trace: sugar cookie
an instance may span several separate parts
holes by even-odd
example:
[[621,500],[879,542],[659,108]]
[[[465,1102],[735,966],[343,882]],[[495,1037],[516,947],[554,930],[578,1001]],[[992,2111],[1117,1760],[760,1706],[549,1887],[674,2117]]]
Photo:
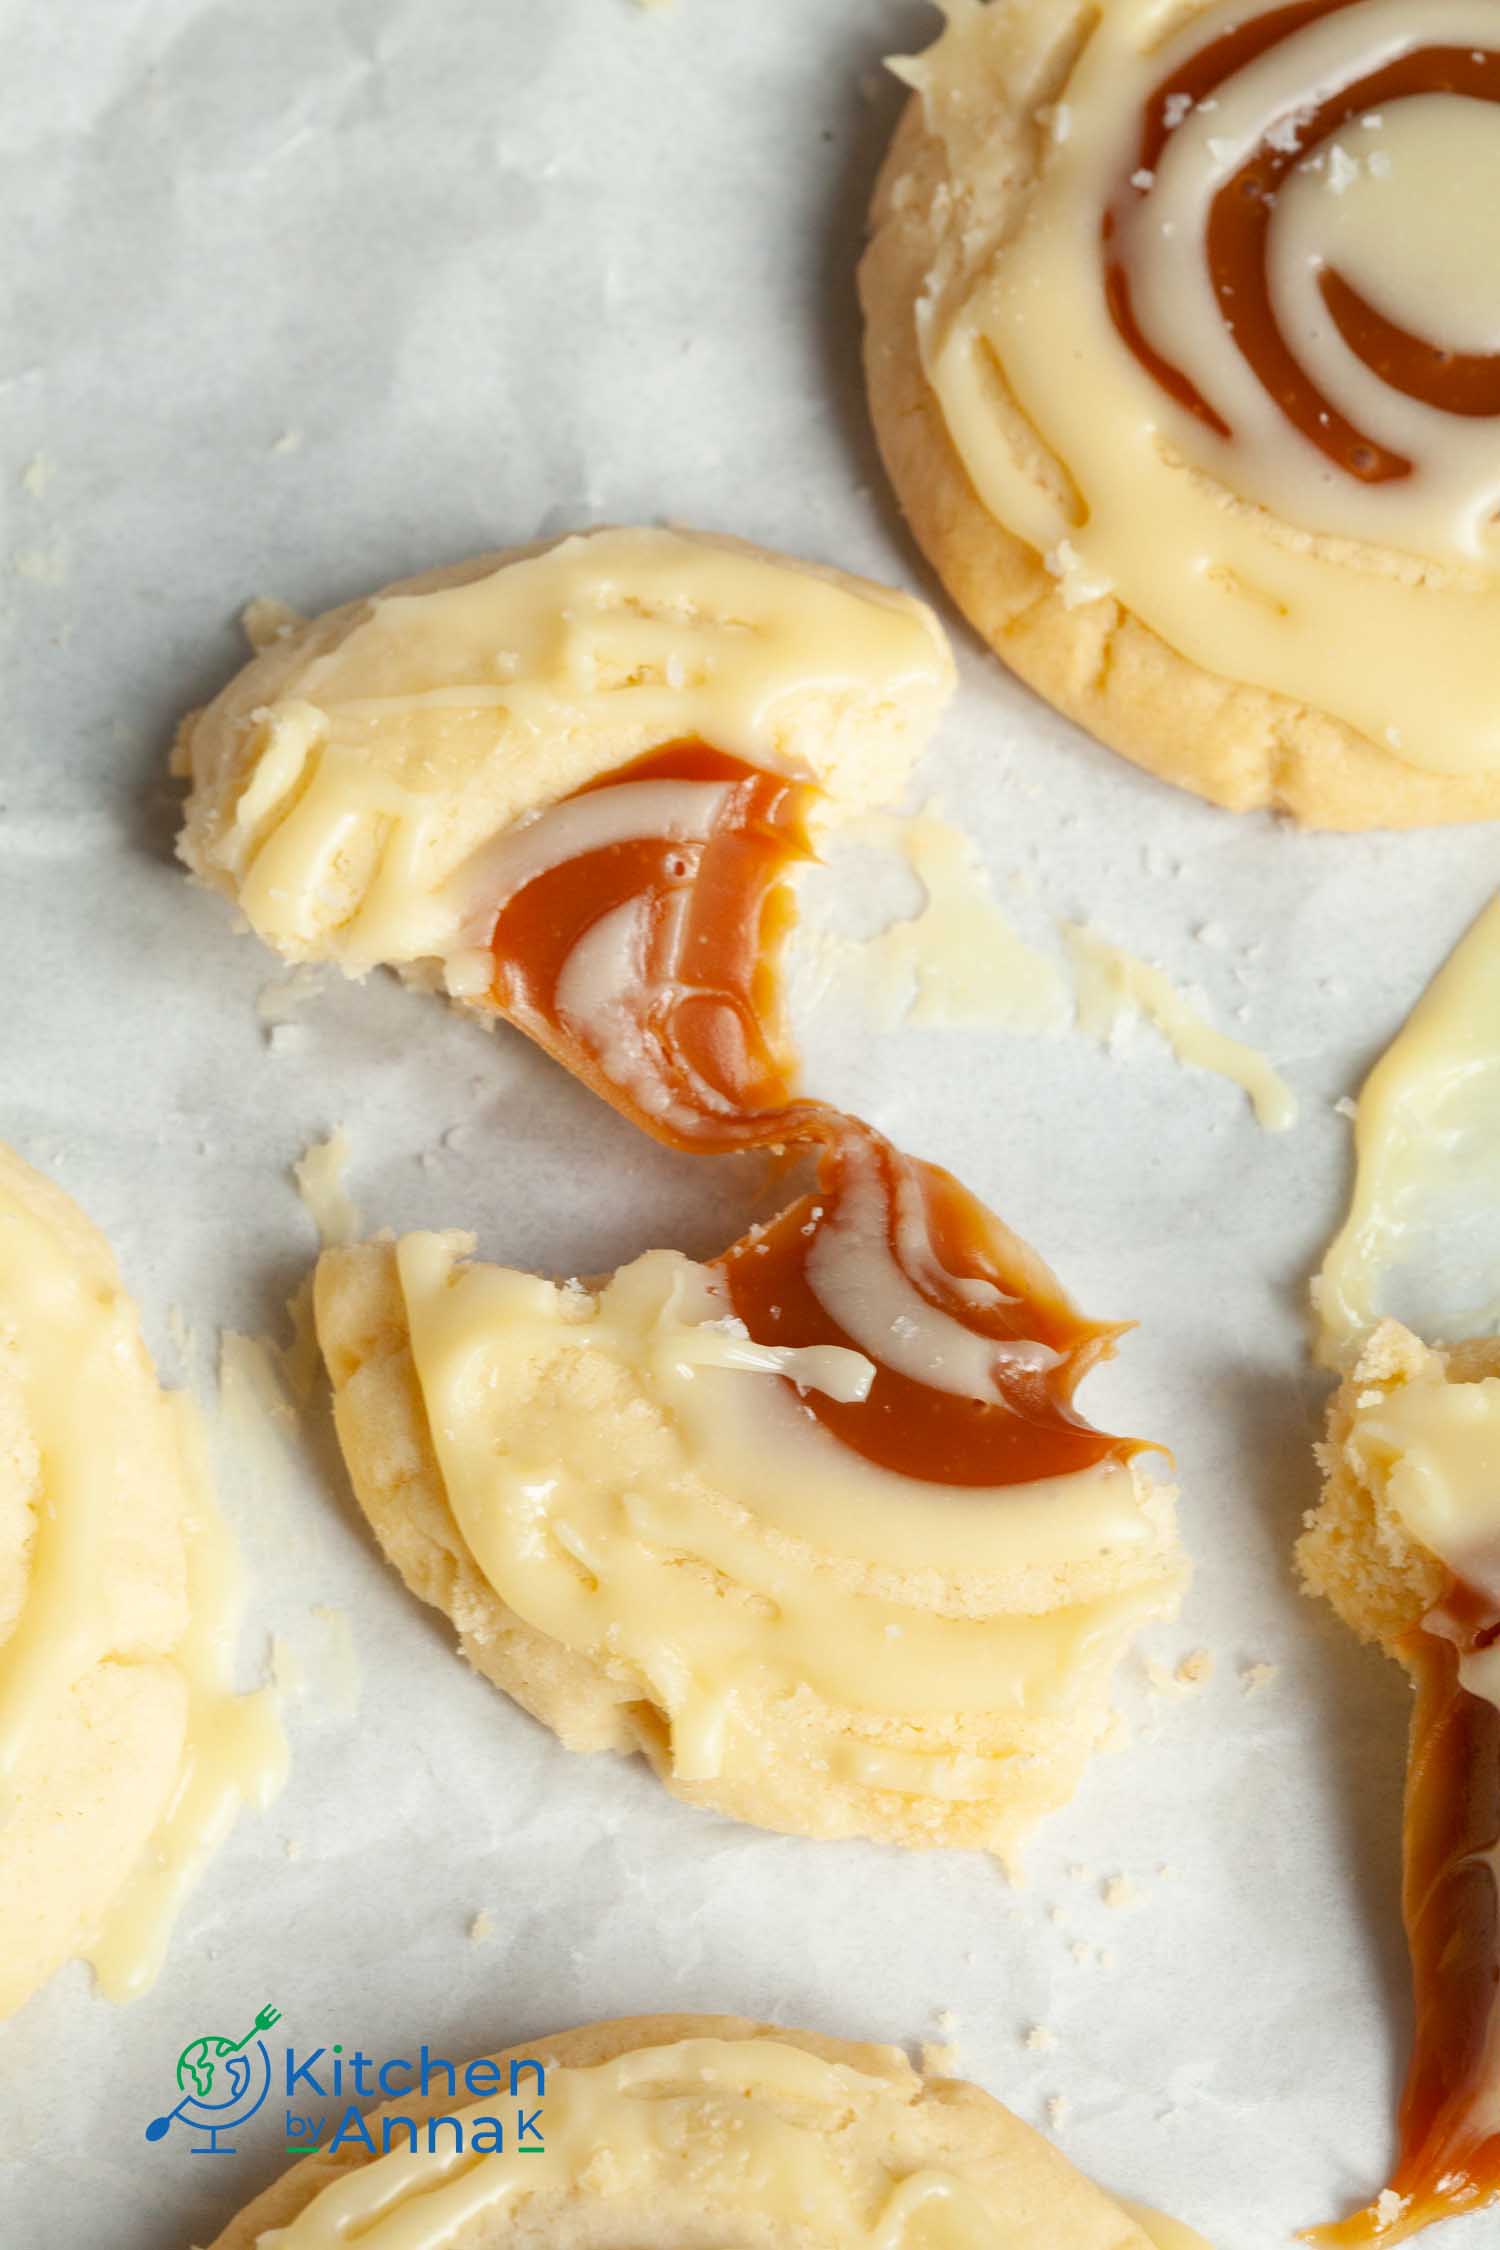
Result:
[[217,1518],[185,1402],[160,1391],[108,1245],[64,1194],[0,1145],[0,1933],[0,2019],[15,2010],[67,1959],[87,1958],[110,1998],[131,1998],[154,1978],[177,1904],[244,1801],[265,1802],[282,1773],[285,1746],[267,1696],[233,1697],[225,1681],[235,1606],[228,1535]]
[[405,2120],[516,2108],[513,2100],[454,2103],[445,2093],[397,2100],[367,2119],[375,2156],[358,2140],[303,2160],[231,2222],[212,2250],[337,2250],[355,2236],[366,2250],[433,2250],[461,2239],[467,2250],[548,2244],[551,2250],[695,2250],[730,2242],[750,2250],[971,2250],[1151,2250],[1147,2232],[1041,2137],[973,2084],[918,2075],[897,2047],[849,2044],[730,2017],[664,2016],[621,2020],[570,2031],[493,2058],[502,2087],[516,2063],[532,2123],[527,2148],[454,2158],[450,2131],[413,2154]]
[[1028,1828],[1068,1796],[1109,1725],[1110,1672],[1139,1624],[1174,1609],[1182,1579],[1169,1490],[1146,1475],[1136,1446],[1089,1429],[1071,1407],[1072,1388],[1114,1333],[1080,1319],[1045,1266],[945,1174],[901,1156],[867,1128],[840,1120],[811,1193],[710,1266],[657,1250],[594,1291],[470,1261],[470,1237],[426,1235],[326,1252],[317,1271],[316,1317],[353,1487],[387,1554],[414,1591],[453,1618],[467,1658],[577,1750],[643,1751],[676,1795],[774,1830],[986,1847],[1009,1857]]
[[1310,824],[1348,828],[1490,818],[1500,814],[1500,709],[1493,687],[1500,635],[1500,354],[1495,353],[1493,276],[1500,251],[1500,49],[1490,0],[1195,0],[1166,11],[1154,0],[945,0],[946,29],[931,51],[900,68],[916,88],[878,187],[862,280],[870,393],[881,450],[916,535],[979,632],[1045,697],[1143,767],[1229,807],[1282,806]]

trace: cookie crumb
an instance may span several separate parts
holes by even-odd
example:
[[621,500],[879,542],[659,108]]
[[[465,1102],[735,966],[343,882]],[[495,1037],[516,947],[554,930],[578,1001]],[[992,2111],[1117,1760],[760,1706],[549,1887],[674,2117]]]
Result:
[[240,626],[251,648],[258,653],[282,639],[306,622],[304,617],[284,602],[273,597],[261,596],[251,600],[240,613]]
[[1103,598],[1112,591],[1112,583],[1107,577],[1089,571],[1080,553],[1071,541],[1064,538],[1044,555],[1044,564],[1049,573],[1058,580],[1058,592],[1065,608],[1071,610]]
[[1395,2189],[1385,2188],[1379,2195],[1374,2206],[1374,2212],[1377,2223],[1382,2229],[1392,2226],[1404,2215],[1409,2206],[1409,2198],[1403,2197]]
[[1240,1677],[1242,1692],[1248,1695],[1258,1693],[1270,1686],[1278,1676],[1279,1668],[1276,1664],[1263,1660],[1255,1660],[1242,1667]]
[[1140,1895],[1130,1878],[1122,1872],[1107,1878],[1101,1886],[1101,1896],[1105,1905],[1113,1909],[1120,1909],[1136,1903]]
[[1052,2050],[1056,2045],[1056,2035],[1048,2026],[1038,2023],[1032,2023],[1023,2034],[1023,2044],[1029,2050],[1035,2052],[1044,2052]]
[[284,1849],[285,1857],[290,1861],[295,1861],[301,1858],[303,1846],[299,1837],[289,1836],[284,1840]]
[[494,1916],[488,1909],[482,1909],[474,1915],[468,1927],[468,1937],[470,1942],[476,1945],[485,1943],[492,1937],[494,1930]]
[[1213,1658],[1211,1652],[1201,1647],[1187,1653],[1179,1662],[1175,1670],[1174,1677],[1184,1688],[1195,1689],[1206,1683],[1213,1673]]
[[1053,2131],[1061,2131],[1069,2121],[1072,2111],[1072,2104],[1065,2095],[1055,2094],[1048,2097],[1045,2104],[1046,2115],[1049,2125]]
[[310,1145],[292,1167],[297,1192],[314,1221],[324,1248],[351,1242],[360,1230],[360,1217],[343,1180],[352,1149],[347,1129],[340,1124],[324,1141]]
[[921,2068],[924,2074],[939,2076],[953,2076],[958,2068],[958,2056],[955,2047],[951,2043],[923,2041],[920,2048]]

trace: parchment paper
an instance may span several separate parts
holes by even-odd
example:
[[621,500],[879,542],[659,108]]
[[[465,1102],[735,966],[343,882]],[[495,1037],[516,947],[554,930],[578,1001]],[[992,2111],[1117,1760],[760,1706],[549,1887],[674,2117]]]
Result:
[[[730,2009],[859,2037],[920,2041],[951,2008],[962,2066],[1035,2122],[1061,2096],[1060,2145],[1106,2184],[1176,2210],[1225,2250],[1262,2250],[1380,2185],[1407,2022],[1396,1882],[1406,1688],[1293,1590],[1288,1567],[1323,1389],[1304,1362],[1302,1293],[1347,1192],[1348,1125],[1335,1111],[1497,878],[1490,830],[1345,840],[1227,816],[1139,776],[1033,702],[951,618],[964,683],[922,784],[979,838],[999,896],[1038,944],[1077,915],[1202,988],[1222,1024],[1269,1049],[1303,1097],[1298,1129],[1270,1138],[1232,1087],[1179,1069],[1150,1037],[1129,1057],[981,1031],[871,1031],[825,1007],[808,1021],[808,1081],[958,1172],[1042,1249],[1088,1309],[1142,1323],[1085,1397],[1094,1419],[1164,1437],[1176,1448],[1197,1581],[1183,1622],[1154,1636],[1159,1663],[1209,1647],[1213,1678],[1176,1700],[1125,1679],[1135,1738],[1043,1833],[1020,1891],[982,1859],[777,1840],[679,1808],[636,1766],[574,1758],[453,1659],[447,1628],[411,1601],[370,1550],[316,1415],[309,1452],[238,1414],[220,1425],[225,1500],[253,1571],[244,1678],[261,1676],[272,1631],[300,1652],[313,1686],[290,1710],[295,1774],[268,1816],[245,1819],[188,1907],[156,1990],[120,2012],[69,1971],[0,2033],[0,2241],[10,2250],[159,2250],[206,2238],[281,2165],[280,2110],[270,2105],[217,2165],[143,2142],[185,2040],[279,2005],[292,2040],[461,2054],[623,2010]],[[861,406],[851,274],[866,193],[899,99],[878,58],[930,37],[936,18],[899,0],[457,0],[5,0],[0,7],[0,201],[7,213],[1,411],[0,1131],[77,1195],[116,1243],[165,1373],[206,1390],[219,1328],[270,1329],[316,1246],[287,1170],[310,1138],[349,1124],[353,1187],[370,1225],[473,1224],[492,1256],[588,1273],[663,1241],[712,1252],[770,1197],[761,1174],[657,1151],[512,1037],[491,1038],[384,980],[322,987],[275,1052],[255,1009],[276,964],[173,869],[163,757],[176,717],[239,664],[238,609],[257,594],[315,609],[432,563],[585,521],[666,518],[723,528],[933,591],[884,494]],[[347,1615],[361,1667],[357,1717],[343,1717],[319,1604]],[[1494,2216],[1452,2227],[1443,2250],[1496,2241]],[[1136,1903],[1109,1907],[1102,1886],[1123,1873]]]

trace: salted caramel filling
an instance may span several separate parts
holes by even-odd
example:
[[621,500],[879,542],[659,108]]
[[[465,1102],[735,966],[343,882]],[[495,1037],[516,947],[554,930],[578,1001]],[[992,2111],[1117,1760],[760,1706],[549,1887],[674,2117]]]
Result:
[[1398,2160],[1383,2198],[1343,2222],[1311,2231],[1306,2239],[1325,2246],[1394,2245],[1437,2220],[1484,2206],[1500,2195],[1500,1379],[1447,1382],[1434,1361],[1431,1372],[1368,1399],[1350,1439],[1406,1534],[1448,1571],[1444,1592],[1396,1648],[1416,1685],[1403,1820],[1403,1914],[1411,1962],[1415,2027],[1398,2120]]
[[1083,1320],[1043,1263],[947,1172],[903,1155],[871,1129],[828,1113],[829,1135],[815,1192],[799,1200],[767,1229],[741,1241],[719,1262],[733,1307],[752,1335],[795,1346],[841,1346],[864,1352],[876,1368],[868,1393],[857,1402],[810,1390],[801,1396],[800,1410],[865,1459],[893,1472],[956,1486],[1002,1486],[1067,1475],[1140,1449],[1088,1426],[1072,1408],[1072,1392],[1089,1368],[1112,1350],[1118,1328]]
[[705,1150],[818,1148],[818,1187],[719,1261],[734,1311],[758,1344],[856,1350],[874,1365],[873,1384],[857,1399],[806,1388],[801,1409],[863,1458],[902,1475],[979,1488],[1068,1475],[1138,1449],[1090,1428],[1072,1409],[1072,1391],[1119,1331],[1080,1318],[1047,1268],[947,1173],[902,1155],[878,1133],[824,1103],[796,1097],[780,987],[780,956],[791,919],[790,868],[812,855],[807,825],[817,791],[695,741],[655,749],[519,827],[490,869],[504,892],[491,939],[495,1002],[504,1014],[636,1123],[677,1147]]
[[1382,2202],[1305,2236],[1330,2250],[1397,2243],[1438,2221],[1487,2205],[1500,2195],[1500,1711],[1494,1686],[1481,1693],[1471,1681],[1496,1663],[1500,1608],[1455,1578],[1442,1604],[1407,1636],[1399,1652],[1416,1685],[1403,1823],[1403,1916],[1410,1955],[1415,2018],[1412,2045],[1398,2116],[1398,2158]]
[[782,1018],[778,967],[792,912],[786,876],[811,855],[806,822],[818,791],[696,741],[653,750],[519,827],[493,873],[516,886],[503,901],[493,930],[494,999],[504,1014],[643,1129],[679,1147],[758,1145],[768,1137],[765,1120],[791,1105],[794,1059]]

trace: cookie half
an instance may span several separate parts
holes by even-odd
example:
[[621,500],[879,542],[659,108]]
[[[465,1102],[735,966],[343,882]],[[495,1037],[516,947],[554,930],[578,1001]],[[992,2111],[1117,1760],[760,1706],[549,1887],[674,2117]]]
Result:
[[1327,1484],[1297,1549],[1307,1589],[1325,1596],[1352,1630],[1404,1664],[1415,1687],[1404,1819],[1404,1915],[1412,1963],[1416,2024],[1399,2118],[1399,2156],[1390,2184],[1368,2209],[1311,2237],[1329,2246],[1397,2244],[1436,2220],[1485,2206],[1500,2196],[1500,2124],[1495,2111],[1495,2057],[1500,2051],[1500,1339],[1435,1351],[1393,1320],[1377,1327],[1332,1401],[1322,1460]]
[[1022,677],[1103,741],[1156,774],[1233,809],[1276,806],[1315,826],[1354,828],[1493,818],[1500,812],[1500,712],[1493,692],[1493,651],[1500,642],[1500,357],[1476,307],[1493,307],[1493,242],[1483,215],[1500,196],[1500,44],[1485,0],[1391,29],[1382,0],[1288,8],[1278,0],[1161,9],[1153,0],[962,0],[933,49],[900,68],[915,88],[878,186],[862,280],[871,409],[888,470],[919,541],[976,628]]
[[850,2044],[731,2017],[677,2015],[618,2020],[564,2033],[489,2059],[502,2095],[465,2106],[469,2127],[488,2110],[514,2131],[513,2063],[533,2122],[525,2147],[454,2159],[451,2124],[436,2137],[439,2153],[411,2149],[412,2128],[460,2105],[443,2095],[402,2099],[373,2112],[335,2153],[306,2157],[238,2216],[209,2248],[213,2250],[330,2250],[355,2238],[370,2250],[424,2250],[460,2240],[466,2250],[545,2245],[551,2250],[697,2250],[734,2243],[738,2250],[833,2250],[879,2242],[897,2250],[940,2242],[964,2250],[1150,2250],[1150,2236],[1042,2138],[977,2087],[952,2078],[923,2078],[896,2047]]
[[87,1958],[110,1998],[132,1998],[155,1977],[178,1903],[244,1801],[265,1802],[281,1778],[285,1747],[267,1696],[234,1697],[227,1684],[235,1614],[233,1559],[208,1486],[198,1433],[184,1402],[160,1390],[108,1244],[60,1190],[0,1145],[0,1933],[0,2019],[17,2008],[68,1959]]
[[812,1192],[709,1266],[657,1250],[592,1289],[475,1262],[468,1236],[421,1235],[327,1252],[316,1274],[316,1320],[354,1489],[387,1555],[414,1591],[452,1617],[467,1659],[578,1750],[642,1751],[677,1796],[785,1832],[986,1848],[1008,1857],[1037,1819],[1067,1798],[1110,1727],[1110,1673],[1140,1624],[1174,1610],[1184,1578],[1169,1488],[1153,1480],[1138,1445],[1088,1428],[1072,1405],[1072,1388],[1115,1333],[1081,1319],[1041,1262],[950,1180],[850,1124]]
[[491,936],[520,857],[538,873],[529,825],[556,804],[666,748],[694,745],[770,777],[812,784],[826,806],[856,810],[898,795],[952,689],[952,661],[936,619],[909,596],[725,539],[648,528],[598,531],[429,573],[279,634],[213,703],[184,722],[173,763],[192,785],[179,849],[195,875],[234,900],[254,930],[289,961],[331,961],[353,975],[385,964],[494,1012]]

